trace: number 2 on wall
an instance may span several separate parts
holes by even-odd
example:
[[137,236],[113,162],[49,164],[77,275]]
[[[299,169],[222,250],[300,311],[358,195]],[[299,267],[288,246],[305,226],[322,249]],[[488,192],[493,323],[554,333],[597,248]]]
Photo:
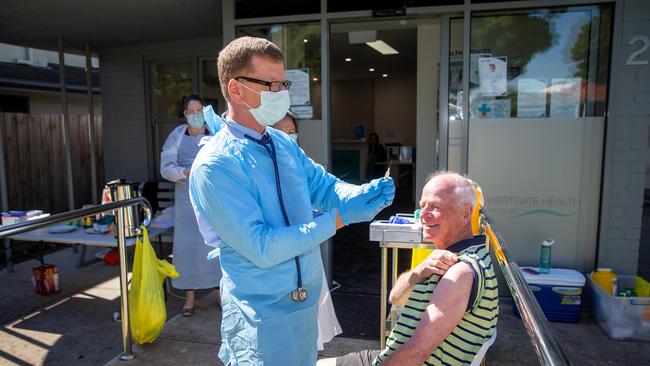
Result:
[[647,51],[650,46],[650,39],[645,36],[635,36],[630,38],[628,42],[630,46],[640,41],[641,43],[641,47],[629,55],[626,61],[626,65],[646,65],[649,63],[648,59],[640,59],[639,57],[646,51]]

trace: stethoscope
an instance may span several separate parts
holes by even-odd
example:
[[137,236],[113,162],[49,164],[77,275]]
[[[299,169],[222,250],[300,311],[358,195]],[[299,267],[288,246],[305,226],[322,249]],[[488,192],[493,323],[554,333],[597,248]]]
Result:
[[[256,139],[248,135],[243,135],[248,139],[264,147],[273,161],[276,184],[276,189],[284,220],[286,225],[290,227],[290,224],[283,200],[280,181],[276,152],[273,142],[269,135],[265,134],[261,139]],[[297,288],[291,292],[291,297],[294,302],[304,302],[308,297],[308,291],[302,287],[302,280],[300,264],[300,259],[296,255],[295,260],[297,275]]]

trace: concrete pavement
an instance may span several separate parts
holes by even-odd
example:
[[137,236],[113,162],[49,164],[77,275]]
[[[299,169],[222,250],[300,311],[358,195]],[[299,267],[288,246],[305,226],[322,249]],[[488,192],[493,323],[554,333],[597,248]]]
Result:
[[[152,344],[134,347],[137,357],[134,361],[121,362],[116,359],[121,352],[121,325],[112,320],[112,315],[119,307],[119,291],[118,268],[108,266],[101,262],[82,268],[74,268],[75,257],[69,248],[47,256],[46,261],[59,267],[62,291],[58,294],[43,296],[35,294],[31,286],[31,268],[38,263],[34,261],[17,264],[15,273],[0,272],[0,365],[118,365],[122,366],[141,365],[222,365],[216,356],[221,341],[219,334],[220,313],[217,307],[217,291],[197,293],[199,300],[193,316],[188,318],[178,315],[183,300],[170,296],[167,302],[168,322],[160,337]],[[573,365],[650,365],[650,343],[613,341],[594,323],[587,310],[578,324],[550,323]],[[534,351],[521,321],[512,314],[511,300],[503,298],[498,326],[498,339],[486,355],[489,365],[538,365]],[[332,357],[363,349],[379,348],[379,341],[336,337],[321,353],[321,357]]]

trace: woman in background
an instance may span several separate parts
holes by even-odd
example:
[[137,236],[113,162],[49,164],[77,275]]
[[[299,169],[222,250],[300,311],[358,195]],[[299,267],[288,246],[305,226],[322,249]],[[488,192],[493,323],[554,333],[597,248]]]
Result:
[[182,310],[183,316],[192,316],[195,303],[195,290],[218,288],[221,275],[219,263],[207,261],[207,255],[212,249],[206,245],[198,227],[197,222],[189,196],[189,186],[188,182],[191,166],[200,148],[199,143],[203,137],[211,135],[205,123],[203,98],[196,95],[190,95],[184,99],[183,105],[186,123],[174,129],[167,138],[161,154],[161,175],[166,179],[175,183],[173,263],[180,275],[177,279],[172,279],[172,286],[186,291],[186,298]]

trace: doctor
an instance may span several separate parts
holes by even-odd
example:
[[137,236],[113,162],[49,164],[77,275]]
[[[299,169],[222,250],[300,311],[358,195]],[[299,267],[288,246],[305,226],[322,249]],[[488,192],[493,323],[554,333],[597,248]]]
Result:
[[[324,267],[322,269],[323,281],[319,300],[318,313],[318,333],[317,346],[318,351],[324,350],[324,345],[332,340],[336,336],[342,333],[341,327],[336,315],[331,296],[330,291],[325,274]],[[289,111],[282,119],[275,123],[272,127],[285,133],[294,141],[298,144],[298,127],[297,123],[298,117],[293,112]],[[316,215],[320,215],[320,212],[314,211]]]
[[[322,282],[319,244],[334,235],[337,229],[348,224],[372,220],[380,210],[392,204],[395,190],[392,179],[379,179],[362,186],[348,184],[327,173],[323,167],[315,163],[284,133],[266,127],[280,120],[288,111],[290,82],[286,80],[282,53],[277,46],[263,38],[241,37],[228,44],[219,54],[218,68],[221,87],[229,109],[224,126],[200,151],[192,167],[190,178],[190,195],[195,211],[204,218],[222,240],[221,249],[222,343],[219,356],[225,365],[315,365],[317,356],[317,311]],[[313,219],[312,208],[325,213]]]
[[[179,126],[172,131],[166,140],[161,153],[161,175],[166,179],[175,183],[175,190],[173,263],[180,274],[179,278],[172,279],[172,286],[186,291],[185,303],[182,308],[182,314],[189,317],[193,314],[195,299],[195,290],[202,289],[210,289],[218,287],[221,275],[218,263],[210,262],[206,258],[211,249],[204,245],[204,240],[201,236],[189,197],[189,190],[188,179],[190,172],[190,168],[200,148],[199,144],[202,138],[210,135],[204,116],[204,103],[202,97],[195,95],[190,95],[184,99],[184,113],[187,123]],[[207,111],[211,117],[213,113],[210,106]]]

